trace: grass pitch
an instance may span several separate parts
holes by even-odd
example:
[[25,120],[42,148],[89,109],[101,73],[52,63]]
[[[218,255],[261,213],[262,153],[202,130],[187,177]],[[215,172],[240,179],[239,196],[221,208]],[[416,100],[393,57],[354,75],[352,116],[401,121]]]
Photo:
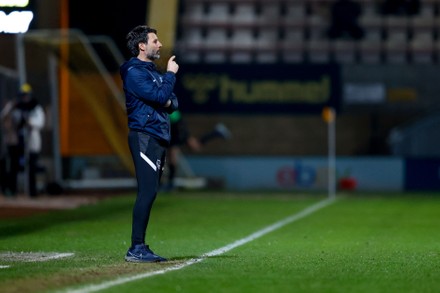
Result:
[[[340,195],[336,201],[303,217],[279,227],[270,232],[227,251],[208,257],[201,256],[232,243],[302,211],[325,199],[325,195],[314,194],[268,193],[185,192],[174,194],[160,194],[154,206],[147,238],[151,248],[157,253],[171,260],[167,263],[151,264],[138,264],[126,263],[123,258],[129,245],[133,194],[107,199],[98,203],[73,210],[51,212],[20,219],[0,219],[0,292],[90,292],[102,285],[100,292],[321,292],[440,292],[440,194],[362,194]],[[64,258],[49,258],[55,254],[65,254]],[[200,261],[189,264],[194,258]],[[36,261],[31,256],[39,257]]]

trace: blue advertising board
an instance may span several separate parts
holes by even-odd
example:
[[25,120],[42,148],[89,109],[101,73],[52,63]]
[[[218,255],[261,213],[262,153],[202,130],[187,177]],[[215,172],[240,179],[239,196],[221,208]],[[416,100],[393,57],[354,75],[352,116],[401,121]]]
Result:
[[[224,178],[226,189],[237,190],[259,190],[268,189],[316,191],[328,189],[328,158],[323,157],[222,157],[188,156],[189,162],[195,174],[203,177]],[[366,191],[402,191],[404,186],[403,177],[404,162],[401,158],[385,157],[339,157],[336,161],[336,180],[351,178],[356,184],[353,190]]]
[[339,109],[341,93],[340,68],[337,64],[195,64],[181,64],[179,71],[179,77],[176,82],[175,92],[179,98],[181,110],[187,113],[276,113],[320,113],[324,107],[330,106],[337,110]]
[[432,190],[440,190],[440,159],[422,158],[413,158],[405,160],[405,190],[423,190],[427,191]]

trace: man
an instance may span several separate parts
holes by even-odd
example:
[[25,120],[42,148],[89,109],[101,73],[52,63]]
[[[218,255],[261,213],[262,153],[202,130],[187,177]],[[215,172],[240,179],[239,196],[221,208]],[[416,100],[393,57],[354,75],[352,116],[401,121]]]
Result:
[[41,132],[45,124],[45,113],[43,108],[38,101],[32,94],[32,87],[26,83],[20,87],[18,94],[18,100],[7,103],[3,109],[0,116],[5,126],[5,139],[7,146],[7,156],[8,154],[6,178],[4,189],[5,194],[10,195],[15,195],[17,191],[17,177],[20,170],[27,171],[27,179],[28,192],[31,197],[37,196],[36,176],[37,172],[37,165],[42,146]]
[[166,73],[162,74],[158,72],[153,61],[159,59],[162,45],[158,39],[156,30],[145,25],[141,25],[136,27],[127,34],[127,45],[132,57],[121,65],[120,70],[126,101],[126,107],[129,131],[128,142],[135,168],[137,183],[137,195],[133,210],[131,244],[125,257],[127,262],[161,262],[167,259],[157,255],[146,244],[146,233],[152,207],[156,197],[165,161],[166,151],[170,141],[170,125],[169,114],[178,109],[178,101],[173,92],[176,77],[175,76],[179,68],[174,55],[168,60]]
[[168,151],[167,164],[168,162],[168,181],[164,191],[171,191],[175,190],[175,179],[178,166],[181,159],[181,153],[180,146],[187,146],[192,152],[201,152],[205,145],[209,142],[218,138],[227,139],[231,138],[231,134],[228,128],[223,123],[218,123],[213,130],[210,131],[199,137],[192,135],[180,111],[178,110],[170,114],[171,128],[171,139]]

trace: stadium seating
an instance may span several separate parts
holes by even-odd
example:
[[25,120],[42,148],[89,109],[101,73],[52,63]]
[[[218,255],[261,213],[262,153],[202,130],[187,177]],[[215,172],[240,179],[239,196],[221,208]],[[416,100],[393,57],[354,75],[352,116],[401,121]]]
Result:
[[268,0],[182,0],[179,21],[182,28],[177,40],[176,48],[182,51],[186,62],[249,62],[268,63],[281,61],[294,63],[311,62],[376,63],[382,62],[399,63],[420,63],[435,62],[439,61],[437,45],[440,33],[440,0],[420,0],[420,11],[414,15],[383,15],[376,0],[354,0],[361,5],[362,13],[358,21],[365,33],[361,40],[352,40],[328,39],[327,32],[331,22],[330,8],[337,0]]

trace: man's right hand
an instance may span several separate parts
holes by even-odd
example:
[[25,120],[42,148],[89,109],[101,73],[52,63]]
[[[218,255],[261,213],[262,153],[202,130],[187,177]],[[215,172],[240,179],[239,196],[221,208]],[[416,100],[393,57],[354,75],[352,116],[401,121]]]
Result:
[[167,67],[167,71],[172,71],[170,72],[176,73],[178,72],[179,66],[174,60],[175,60],[175,55],[173,55],[173,57],[172,55],[168,61]]

